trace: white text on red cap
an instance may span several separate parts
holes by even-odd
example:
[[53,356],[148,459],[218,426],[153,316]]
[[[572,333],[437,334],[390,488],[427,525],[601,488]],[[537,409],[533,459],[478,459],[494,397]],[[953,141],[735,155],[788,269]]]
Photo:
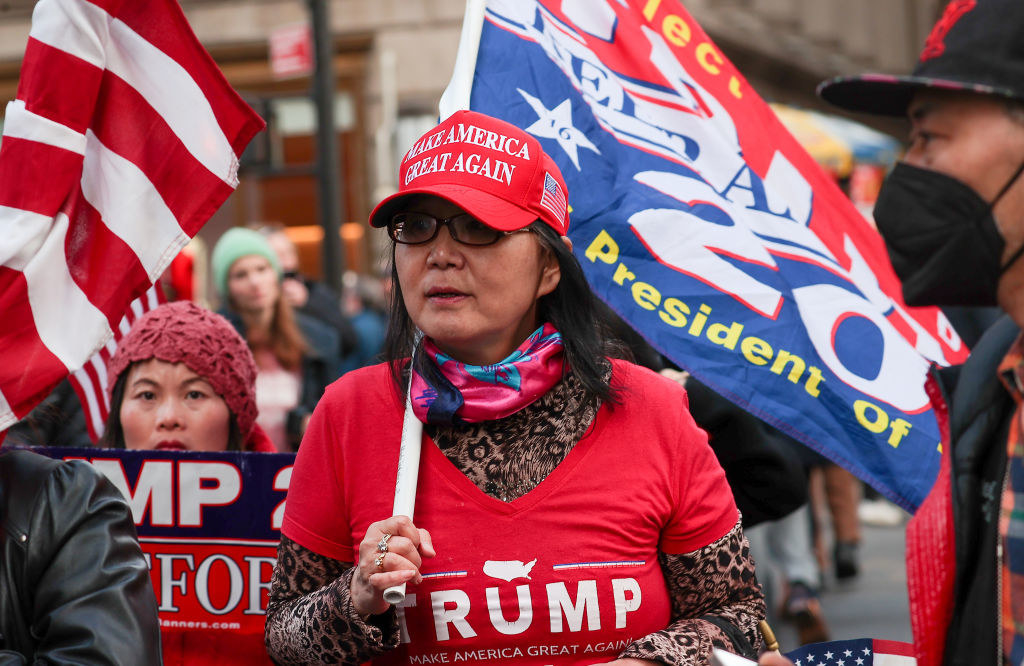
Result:
[[526,160],[530,160],[528,144],[515,137],[511,137],[471,125],[465,125],[460,123],[450,128],[447,132],[443,130],[421,138],[408,152],[405,157],[405,162],[426,151],[435,149],[442,145],[454,143],[462,143],[474,145],[505,153]]
[[447,152],[424,158],[407,169],[403,185],[407,185],[414,179],[427,174],[444,171],[468,173],[487,177],[510,186],[516,165],[495,158],[492,165],[491,158],[481,158],[481,154],[475,153],[466,154],[460,152],[454,160],[448,165],[453,153]]
[[[456,143],[474,145],[525,160],[530,160],[528,144],[520,139],[470,125],[458,124],[447,131],[443,130],[424,137],[411,148],[405,157],[406,162],[427,151],[433,150],[441,146]],[[406,168],[403,185],[407,185],[413,180],[425,174],[446,171],[468,173],[487,177],[510,186],[516,165],[499,159],[483,158],[477,151],[467,154],[460,152],[453,158],[454,153],[446,152],[426,157]]]

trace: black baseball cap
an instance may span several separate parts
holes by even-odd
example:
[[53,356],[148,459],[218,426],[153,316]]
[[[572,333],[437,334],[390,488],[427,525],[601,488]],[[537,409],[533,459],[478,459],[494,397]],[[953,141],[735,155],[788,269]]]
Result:
[[967,91],[1024,101],[1024,0],[951,0],[927,39],[917,65],[908,77],[883,74],[866,74],[833,78],[819,85],[817,92],[822,99],[847,110],[882,115],[903,116],[916,90],[927,88]]

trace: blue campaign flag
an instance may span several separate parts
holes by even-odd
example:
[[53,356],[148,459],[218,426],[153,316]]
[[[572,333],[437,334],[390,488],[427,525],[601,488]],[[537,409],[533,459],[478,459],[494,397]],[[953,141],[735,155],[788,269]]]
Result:
[[948,322],[936,308],[907,308],[877,233],[783,127],[774,114],[678,3],[670,0],[489,0],[481,9],[482,21],[466,21],[455,75],[442,105],[460,105],[506,120],[537,136],[565,175],[571,210],[569,235],[594,291],[661,352],[713,389],[858,475],[905,508],[913,511],[927,494],[939,467],[939,427],[924,383],[929,365],[961,362],[967,351]]

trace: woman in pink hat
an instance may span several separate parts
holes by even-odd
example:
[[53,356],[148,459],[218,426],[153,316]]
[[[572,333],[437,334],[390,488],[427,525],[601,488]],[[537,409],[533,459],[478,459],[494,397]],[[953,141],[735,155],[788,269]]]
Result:
[[[185,300],[159,306],[136,321],[108,363],[112,404],[100,447],[153,450],[275,452],[274,445],[255,421],[257,414],[254,392],[256,367],[246,342],[224,318]],[[247,638],[231,634],[215,635],[179,631],[162,634],[161,649],[165,664],[192,663],[200,653],[203,663],[257,663],[263,656],[262,646]]]
[[[528,664],[654,663],[707,664],[713,645],[753,656],[760,643],[756,627],[764,612],[764,602],[725,476],[688,410],[686,394],[678,384],[613,356],[598,323],[593,298],[567,237],[567,194],[561,174],[536,139],[510,124],[462,110],[420,138],[402,161],[399,192],[376,206],[369,223],[387,229],[392,245],[394,287],[384,364],[351,372],[329,388],[313,415],[293,470],[267,618],[267,650],[277,663],[489,663]],[[407,391],[409,417],[424,424],[414,518],[391,515]],[[382,596],[386,588],[406,584],[405,600],[392,606]]]
[[225,319],[190,302],[180,301],[159,306],[140,318],[122,340],[108,363],[110,413],[100,445],[115,448],[209,451],[235,450],[274,452],[273,444],[255,421],[257,414],[254,389],[256,370],[252,355],[244,340]]

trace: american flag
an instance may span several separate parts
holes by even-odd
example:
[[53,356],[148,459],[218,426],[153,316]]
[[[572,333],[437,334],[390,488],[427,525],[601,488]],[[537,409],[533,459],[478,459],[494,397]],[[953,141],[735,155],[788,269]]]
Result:
[[35,7],[16,100],[7,107],[0,153],[0,343],[0,432],[29,411],[65,376],[80,368],[114,336],[131,301],[143,295],[177,254],[237,186],[238,156],[264,123],[229,86],[217,66],[195,38],[176,0],[40,0]]
[[840,640],[806,645],[787,653],[787,657],[793,661],[796,666],[916,666],[913,645],[904,642],[869,639]]
[[559,219],[564,219],[566,211],[566,200],[564,195],[555,178],[549,173],[545,173],[544,190],[539,204],[552,212]]

